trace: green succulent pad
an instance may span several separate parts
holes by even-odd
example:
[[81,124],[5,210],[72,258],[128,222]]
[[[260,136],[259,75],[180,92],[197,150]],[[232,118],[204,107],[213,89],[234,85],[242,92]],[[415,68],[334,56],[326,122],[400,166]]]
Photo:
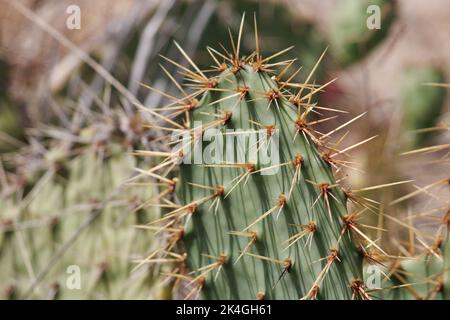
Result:
[[[288,50],[284,50],[265,59],[260,54],[257,40],[255,52],[245,57],[239,56],[242,26],[236,45],[232,39],[232,54],[208,48],[215,62],[214,75],[207,77],[180,48],[196,71],[191,71],[178,64],[195,90],[194,94],[189,94],[177,84],[185,97],[178,98],[168,107],[159,109],[158,117],[179,131],[175,136],[181,140],[171,153],[148,151],[140,151],[144,155],[166,158],[160,163],[146,172],[164,184],[175,186],[176,203],[169,196],[161,201],[161,206],[170,208],[163,217],[149,223],[148,228],[166,232],[170,235],[167,246],[174,250],[170,252],[160,250],[147,258],[147,262],[155,262],[167,256],[176,261],[174,271],[169,273],[186,292],[185,298],[228,299],[335,299],[370,298],[363,282],[362,267],[365,257],[371,255],[363,247],[371,242],[374,251],[378,247],[362,232],[358,222],[362,212],[348,213],[347,206],[349,199],[357,203],[358,199],[352,192],[343,190],[336,181],[333,171],[342,163],[337,156],[353,147],[340,151],[328,144],[330,136],[352,122],[355,118],[326,134],[315,131],[314,126],[336,117],[325,118],[321,113],[338,111],[321,107],[312,102],[318,92],[327,87],[308,83],[317,63],[305,83],[293,83],[296,72],[289,76],[285,76],[293,60],[275,62],[274,59]],[[179,165],[178,176],[170,172],[174,165]],[[255,156],[255,149],[266,154]],[[254,132],[259,132],[258,138],[251,139]],[[279,74],[274,71],[281,66]]]
[[[331,18],[330,31],[330,43],[337,60],[343,65],[348,65],[356,62],[364,58],[372,50],[387,37],[391,26],[395,20],[396,16],[396,6],[393,1],[383,0],[365,0],[359,1],[343,0],[338,2],[337,7]],[[380,23],[379,28],[369,29],[368,24],[370,25],[375,18],[379,18]],[[377,11],[372,10],[376,8]]]
[[[0,235],[0,280],[1,298],[66,299],[143,299],[157,295],[152,289],[157,282],[158,271],[148,269],[132,274],[133,260],[149,248],[154,236],[142,234],[130,227],[157,216],[153,209],[135,209],[154,192],[150,189],[139,187],[127,187],[117,192],[126,179],[130,177],[137,160],[120,145],[111,144],[107,151],[91,147],[83,148],[83,153],[72,158],[60,159],[60,170],[49,169],[32,186],[31,191],[22,198],[16,194],[2,197],[2,223]],[[80,272],[79,285],[74,284],[74,272]]]
[[432,252],[424,253],[418,256],[400,259],[391,263],[382,270],[385,275],[381,288],[372,294],[376,297],[389,300],[446,300],[450,299],[450,285],[449,281],[450,259],[448,232],[446,236],[440,244],[438,248],[431,248]]
[[[419,146],[424,144],[430,137],[430,133],[425,129],[431,128],[437,125],[445,104],[446,94],[445,88],[432,85],[444,81],[444,75],[439,69],[432,67],[410,67],[403,70],[400,80],[399,96],[404,116],[404,129],[409,132],[412,146]],[[425,130],[425,132],[418,133],[414,130]]]
[[[427,205],[423,207],[422,211],[409,213],[413,227],[409,227],[410,237],[409,247],[411,251],[407,257],[400,257],[384,265],[383,271],[387,276],[382,283],[382,289],[374,295],[386,299],[446,299],[450,299],[450,207],[447,200],[450,189],[450,176],[447,165],[449,158],[449,144],[445,143],[425,146],[405,153],[419,160],[421,154],[427,155],[424,165],[424,171],[427,165],[439,165],[443,177],[420,188],[416,186],[414,191],[396,200],[391,204],[397,204],[412,198],[420,194],[431,199],[426,201]],[[449,127],[445,123],[424,129],[427,132],[442,133],[441,138],[448,138]],[[421,254],[416,254],[415,249],[416,244],[423,248]],[[431,153],[435,153],[435,161],[429,161]],[[440,85],[444,87],[445,83]]]

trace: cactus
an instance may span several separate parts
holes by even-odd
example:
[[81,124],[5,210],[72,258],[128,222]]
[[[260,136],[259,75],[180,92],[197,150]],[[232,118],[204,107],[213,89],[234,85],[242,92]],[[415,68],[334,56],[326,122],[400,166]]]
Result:
[[447,211],[446,216],[444,221],[446,225],[445,235],[443,240],[443,244],[441,245],[441,249],[443,257],[443,266],[442,270],[443,274],[443,281],[444,299],[450,300],[450,211]]
[[6,152],[11,151],[17,149],[17,146],[21,144],[20,140],[23,135],[23,129],[21,125],[19,116],[17,111],[13,109],[9,103],[5,100],[0,97],[0,152]]
[[[434,244],[425,248],[425,252],[411,257],[399,257],[399,259],[395,259],[384,265],[381,270],[386,276],[380,288],[372,294],[378,298],[394,300],[450,300],[450,285],[449,280],[450,260],[449,217],[448,210],[440,222],[442,226],[439,231]],[[371,273],[365,272],[366,275]]]
[[443,81],[443,74],[439,69],[431,67],[411,67],[404,70],[399,81],[401,85],[400,92],[400,97],[404,118],[404,130],[410,132],[411,146],[419,146],[429,139],[431,135],[423,133],[419,134],[410,131],[433,127],[437,124],[445,103],[446,96],[446,92],[444,88],[433,86],[424,86],[423,83],[438,83]]
[[[450,189],[450,173],[446,167],[448,163],[448,155],[449,144],[444,143],[437,145],[423,147],[404,153],[417,158],[422,154],[434,153],[439,160],[431,161],[433,165],[441,165],[444,178],[420,188],[416,187],[416,190],[396,200],[391,204],[398,204],[421,194],[430,196],[431,200],[429,204],[435,202],[434,208],[427,208],[423,211],[411,214],[413,224],[415,228],[411,227],[409,231],[416,236],[410,244],[411,248],[417,243],[424,248],[423,252],[417,255],[396,259],[385,265],[384,272],[390,276],[383,281],[382,290],[377,294],[380,298],[389,299],[450,299],[450,238],[449,234],[450,226],[450,208],[447,200]],[[423,129],[419,133],[439,132],[444,133],[444,137],[448,138],[449,125],[442,124],[434,127]],[[433,84],[444,88],[446,85]],[[422,223],[426,223],[422,227],[418,227]],[[431,231],[430,236],[425,233]],[[442,192],[445,197],[440,197]]]
[[[359,1],[345,0],[339,2],[335,11],[332,17],[330,29],[330,40],[334,54],[339,62],[343,65],[348,65],[356,62],[363,58],[386,37],[392,24],[395,19],[396,13],[395,2],[386,0],[368,1]],[[367,21],[373,12],[368,11],[369,6],[373,5],[380,8],[380,29],[369,29]]]
[[[128,142],[131,132],[122,125],[124,135],[116,130],[104,129],[109,126],[102,117],[92,116],[75,134],[67,129],[39,130],[40,134],[59,133],[54,137],[41,141],[44,145],[30,144],[12,158],[2,157],[2,163],[8,172],[2,182],[0,197],[1,206],[0,225],[0,298],[67,299],[129,299],[162,298],[160,289],[164,287],[158,279],[160,270],[156,268],[148,268],[132,273],[135,260],[139,260],[141,254],[157,244],[153,236],[144,234],[132,227],[158,216],[155,209],[142,207],[142,203],[151,197],[154,191],[152,187],[137,185],[124,186],[124,182],[133,175],[133,168],[138,166],[138,159],[131,154],[132,145]],[[72,143],[66,138],[70,134],[77,143]],[[110,108],[110,116],[116,116],[115,109]]]
[[14,106],[5,93],[9,83],[9,65],[2,59],[3,57],[0,52],[0,129],[0,152],[10,152],[17,149],[20,145],[24,134],[23,121],[24,120],[20,113],[20,109]]
[[[302,65],[304,70],[313,67],[317,58],[327,43],[325,35],[317,30],[308,19],[299,19],[295,16],[297,12],[283,2],[265,1],[263,5],[258,2],[250,0],[231,0],[220,4],[232,12],[234,17],[238,17],[240,12],[256,12],[259,21],[258,25],[260,37],[259,41],[261,45],[260,50],[263,55],[272,53],[275,48],[282,48],[294,45],[296,49],[296,53],[302,58]],[[208,25],[208,31],[203,36],[199,48],[209,45],[217,39],[224,38],[228,38],[228,30],[223,26],[228,22],[221,18],[220,9]],[[314,74],[315,80],[320,81],[324,75],[326,60],[325,63],[318,66]],[[208,55],[198,54],[196,64],[209,63]],[[243,41],[241,49],[251,48],[253,44],[252,40],[248,42]],[[275,20],[278,23],[275,29],[272,24]],[[302,79],[302,73],[298,75]]]
[[417,300],[430,299],[439,300],[443,298],[443,294],[440,279],[443,268],[442,261],[433,256],[427,255],[412,257],[401,262],[393,263],[387,268],[382,271],[389,275],[389,280],[385,280],[379,293],[373,293],[380,298],[392,300]]
[[[129,227],[140,223],[153,216],[149,210],[134,210],[142,199],[148,198],[150,190],[146,190],[141,187],[128,188],[118,196],[112,193],[129,177],[136,160],[130,154],[124,153],[121,147],[112,145],[104,159],[102,151],[88,148],[84,153],[64,163],[68,172],[65,180],[58,171],[42,178],[42,188],[36,186],[33,190],[37,192],[27,206],[27,199],[16,199],[7,196],[2,203],[6,203],[2,217],[3,223],[0,240],[2,267],[0,276],[4,298],[13,298],[11,292],[20,297],[39,299],[79,299],[145,298],[155,293],[149,290],[155,278],[149,269],[131,276],[132,264],[131,259],[142,251],[147,250],[152,237],[142,237]],[[74,234],[80,234],[75,242],[52,265],[47,275],[30,291],[31,285],[57,253],[60,248],[69,243]],[[67,284],[73,271],[71,265],[80,271],[80,288]],[[81,228],[89,220],[88,229]],[[98,215],[96,219],[90,219]]]
[[[144,173],[175,191],[176,204],[170,194],[159,204],[170,209],[163,217],[150,222],[145,228],[167,232],[169,241],[165,247],[152,253],[144,262],[153,263],[165,260],[175,261],[175,270],[166,274],[188,289],[184,298],[203,297],[207,299],[366,299],[370,298],[363,281],[363,261],[372,261],[372,251],[383,253],[382,249],[365,235],[359,222],[364,210],[357,209],[360,205],[369,208],[354,191],[341,188],[334,176],[334,170],[349,163],[336,157],[370,140],[371,138],[339,151],[330,141],[330,136],[362,116],[356,117],[326,134],[314,130],[315,125],[335,117],[315,117],[318,113],[338,111],[318,106],[312,99],[329,84],[319,86],[309,83],[322,55],[305,82],[299,84],[292,81],[298,71],[283,80],[293,61],[274,62],[275,58],[289,50],[283,50],[266,58],[261,57],[255,21],[256,51],[248,56],[240,57],[243,17],[237,42],[231,37],[232,53],[221,53],[211,48],[207,49],[215,62],[214,75],[207,77],[179,47],[195,71],[190,70],[173,61],[187,77],[195,91],[191,95],[177,84],[184,97],[178,98],[172,97],[173,103],[157,112],[144,108],[172,126],[168,131],[176,131],[173,152],[138,151],[142,156],[164,157],[164,161]],[[270,150],[270,161],[254,154],[251,149]],[[259,132],[258,140],[238,140],[248,132]],[[354,211],[347,211],[348,202],[352,202]],[[197,155],[203,156],[203,162],[197,162]],[[179,174],[171,173],[177,164]],[[229,143],[228,135],[237,138]],[[275,69],[280,66],[282,71],[275,74]]]

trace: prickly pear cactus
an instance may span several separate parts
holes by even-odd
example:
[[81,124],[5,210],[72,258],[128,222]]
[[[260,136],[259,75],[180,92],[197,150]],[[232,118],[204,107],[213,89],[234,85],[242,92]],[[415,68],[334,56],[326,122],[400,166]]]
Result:
[[446,90],[441,87],[431,85],[434,83],[439,83],[444,80],[442,72],[438,69],[433,67],[409,67],[403,71],[399,80],[400,88],[399,87],[400,95],[399,96],[404,116],[404,129],[409,133],[412,146],[420,146],[430,138],[430,133],[417,133],[413,131],[433,127],[437,124],[445,103],[446,95]]
[[[237,71],[226,70],[217,79],[217,88],[226,90],[206,94],[192,114],[191,119],[205,123],[217,122],[216,114],[222,121],[216,125],[222,134],[228,129],[258,130],[258,123],[273,130],[279,130],[279,141],[271,141],[279,147],[280,156],[277,173],[262,175],[267,167],[258,160],[249,159],[242,163],[229,165],[217,163],[209,166],[182,164],[177,193],[183,204],[193,206],[187,208],[192,220],[187,225],[184,238],[190,270],[199,270],[199,276],[211,273],[203,290],[204,296],[208,298],[255,298],[260,292],[273,299],[295,299],[301,297],[321,297],[330,299],[351,298],[351,283],[361,278],[361,257],[347,235],[352,231],[346,229],[345,218],[347,214],[345,194],[337,188],[332,173],[331,165],[323,159],[297,112],[287,97],[280,93],[280,87],[265,73],[256,71],[252,65],[244,65]],[[239,145],[224,148],[224,154],[237,154]],[[245,91],[243,98],[225,99],[235,91]],[[203,116],[204,111],[214,115]],[[213,267],[201,269],[212,263]],[[210,207],[215,200],[217,206]],[[292,243],[303,235],[303,239]],[[196,188],[193,184],[205,186]]]
[[[430,163],[434,166],[440,165],[443,177],[425,186],[419,188],[393,202],[398,204],[407,200],[413,201],[417,195],[430,196],[429,200],[425,198],[428,204],[423,211],[411,213],[413,225],[409,230],[415,237],[410,246],[419,245],[422,249],[420,254],[397,258],[385,263],[383,270],[387,276],[382,283],[380,291],[374,294],[381,298],[388,299],[450,299],[450,239],[449,235],[450,225],[450,207],[447,199],[450,191],[450,173],[448,169],[449,152],[450,144],[446,143],[449,136],[449,125],[441,124],[434,127],[428,127],[424,132],[434,132],[443,139],[444,143],[419,148],[405,153],[405,156],[412,156],[416,161],[420,161],[420,156],[435,156],[433,161],[427,160],[425,164]],[[444,88],[449,85],[439,85]]]
[[20,122],[19,112],[12,107],[9,102],[4,99],[0,95],[0,151],[5,152],[13,150],[18,148],[17,145],[20,145],[20,141],[16,139],[21,139],[23,135],[23,126]]
[[356,62],[363,58],[387,36],[391,26],[396,17],[396,6],[395,2],[386,0],[364,0],[360,1],[344,0],[338,2],[336,10],[332,15],[330,29],[330,40],[334,54],[339,62],[344,65],[348,65]]
[[[369,252],[361,249],[370,243],[374,251],[379,247],[363,233],[359,221],[362,212],[348,212],[347,207],[349,200],[358,203],[358,197],[350,191],[344,191],[336,181],[333,171],[347,161],[339,160],[337,156],[348,151],[359,144],[340,150],[327,144],[331,135],[352,122],[355,118],[325,134],[315,130],[314,125],[332,119],[314,115],[338,111],[321,107],[312,102],[315,94],[327,86],[309,84],[311,73],[305,83],[292,83],[295,72],[290,76],[284,76],[291,65],[291,60],[277,62],[273,60],[288,50],[284,50],[266,58],[261,57],[257,39],[256,51],[248,56],[240,57],[242,23],[237,43],[232,39],[232,54],[209,50],[215,62],[215,75],[207,77],[180,48],[195,70],[191,71],[179,65],[195,90],[194,94],[188,94],[177,84],[185,96],[175,100],[169,107],[159,109],[161,119],[180,131],[175,136],[181,140],[170,154],[142,150],[142,155],[167,158],[146,173],[161,183],[174,186],[179,203],[164,198],[161,205],[170,209],[163,217],[149,223],[148,228],[166,232],[171,240],[167,246],[179,253],[157,251],[146,259],[148,263],[166,260],[176,261],[174,271],[167,274],[188,289],[185,298],[201,297],[208,299],[370,299],[363,282],[362,265]],[[179,176],[172,175],[169,170],[179,163]],[[171,118],[184,113],[185,119],[174,123]],[[277,66],[282,68],[280,73],[274,72]],[[256,137],[251,135],[256,132],[260,134]]]
[[[450,285],[449,281],[450,259],[448,228],[448,221],[443,221],[443,233],[444,237],[436,244],[427,248],[424,253],[411,257],[402,257],[385,264],[380,270],[386,275],[381,283],[380,289],[374,290],[373,295],[379,298],[393,300],[450,300]],[[444,219],[448,219],[448,214]]]
[[443,257],[443,270],[442,268],[443,276],[443,291],[444,299],[450,300],[450,211],[448,211],[444,221],[446,225],[445,235],[443,243],[441,246]]
[[132,273],[134,262],[153,242],[154,236],[143,234],[132,227],[156,216],[155,210],[141,207],[142,203],[151,197],[154,190],[140,186],[123,186],[124,182],[132,176],[136,159],[119,144],[112,143],[107,146],[90,146],[81,148],[81,153],[73,157],[57,148],[46,153],[47,161],[51,163],[48,170],[29,186],[20,187],[13,194],[1,196],[0,255],[0,298],[16,299],[135,299],[160,298],[159,270],[148,268]]

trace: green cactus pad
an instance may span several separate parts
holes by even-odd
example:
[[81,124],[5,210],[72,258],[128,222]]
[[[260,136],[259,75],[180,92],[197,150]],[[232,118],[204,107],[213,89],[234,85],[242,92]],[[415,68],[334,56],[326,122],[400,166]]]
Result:
[[402,72],[400,80],[399,96],[404,116],[404,129],[409,132],[410,139],[413,146],[420,146],[430,138],[430,133],[425,132],[420,134],[413,132],[416,130],[434,127],[438,122],[445,104],[446,94],[445,88],[430,85],[430,84],[442,82],[444,78],[442,73],[439,69],[431,67],[409,67]]
[[[182,100],[174,100],[179,107],[167,108],[185,114],[183,135],[179,134],[185,146],[177,145],[164,161],[148,171],[156,178],[166,182],[169,165],[179,164],[179,177],[175,179],[178,204],[165,200],[165,205],[172,209],[160,219],[150,222],[154,227],[171,232],[178,230],[182,236],[182,243],[174,247],[185,253],[170,276],[185,281],[184,286],[188,290],[185,298],[202,297],[209,299],[334,299],[369,298],[363,280],[362,267],[365,256],[360,248],[370,242],[357,222],[362,212],[352,213],[347,212],[347,200],[352,194],[344,191],[336,181],[333,171],[339,166],[336,156],[340,152],[328,145],[330,135],[346,126],[353,120],[327,134],[322,134],[314,130],[314,125],[330,119],[316,115],[326,111],[311,101],[326,85],[319,86],[307,83],[295,84],[291,81],[296,72],[283,82],[282,78],[292,60],[279,63],[271,62],[285,50],[265,59],[259,54],[259,45],[256,41],[256,52],[242,59],[238,54],[242,32],[242,25],[237,46],[232,40],[233,54],[221,54],[213,49],[209,50],[216,63],[216,75],[208,77],[182,52],[196,71],[181,68],[196,90],[195,94],[185,96]],[[269,149],[271,157],[255,156],[254,149]],[[248,133],[263,132],[259,138],[240,138]],[[272,70],[278,65],[285,68],[279,73]],[[148,155],[159,156],[165,155],[148,151]],[[171,122],[170,118],[160,117],[167,122]]]
[[[68,299],[142,299],[156,295],[151,286],[157,283],[155,270],[143,269],[134,274],[130,274],[134,265],[132,261],[148,248],[154,238],[150,235],[144,235],[130,226],[139,224],[155,216],[154,210],[148,209],[134,210],[141,202],[150,197],[153,191],[147,188],[137,187],[128,187],[118,194],[114,193],[132,173],[132,169],[136,164],[136,159],[129,153],[124,151],[122,146],[112,144],[106,153],[90,147],[83,149],[83,153],[71,159],[61,159],[67,172],[64,174],[50,170],[42,176],[28,195],[29,202],[14,196],[2,197],[2,223],[0,231],[0,298]],[[80,287],[69,286],[72,273],[76,269],[80,271]],[[53,261],[56,253],[68,243],[72,243]],[[80,228],[94,215],[99,215],[84,229]],[[77,233],[74,241],[69,240]],[[43,273],[48,267],[51,262],[48,272]],[[29,288],[36,282],[34,289]],[[35,280],[42,275],[42,279]]]
[[[384,39],[385,39],[396,16],[395,9],[395,2],[384,0],[366,1],[341,0],[337,3],[337,7],[332,16],[330,28],[330,42],[334,53],[338,61],[343,65],[348,65],[357,62],[363,58]],[[379,10],[380,29],[368,29],[368,20],[372,19],[371,15],[379,13],[368,10],[370,5]]]

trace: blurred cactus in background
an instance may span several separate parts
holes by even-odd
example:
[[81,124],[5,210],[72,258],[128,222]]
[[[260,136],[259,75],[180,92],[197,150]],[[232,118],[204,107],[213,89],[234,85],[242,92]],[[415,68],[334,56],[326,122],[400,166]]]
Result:
[[[330,35],[329,39],[335,56],[339,63],[345,66],[354,63],[363,58],[378,44],[384,40],[389,32],[390,26],[395,18],[395,2],[387,0],[363,0],[361,1],[347,0],[338,1],[336,9],[331,18]],[[370,18],[370,13],[375,14],[379,13],[369,11],[370,7],[375,7],[380,9],[379,16],[379,28],[369,29],[368,21]]]
[[[135,273],[130,273],[136,259],[152,245],[153,237],[141,235],[132,226],[157,216],[158,210],[142,208],[142,204],[152,197],[153,190],[152,186],[125,185],[126,180],[132,177],[134,167],[138,166],[137,160],[131,155],[132,147],[113,126],[105,130],[100,122],[96,122],[81,130],[79,135],[74,135],[68,130],[52,128],[68,138],[49,138],[44,145],[32,145],[23,149],[20,153],[4,160],[5,167],[16,167],[16,174],[5,175],[2,185],[2,209],[0,233],[0,257],[2,264],[0,275],[2,298],[123,299],[161,298],[157,278],[159,271],[147,268]],[[71,274],[67,272],[70,265],[80,269],[80,287],[75,289],[67,286]]]
[[[384,279],[379,295],[382,299],[418,299],[422,300],[443,299],[450,300],[450,207],[449,200],[450,191],[449,148],[450,128],[448,124],[437,124],[436,126],[427,128],[417,134],[432,132],[443,137],[444,144],[432,144],[408,151],[403,156],[414,158],[416,162],[420,163],[423,171],[430,171],[433,167],[438,166],[439,174],[431,177],[431,182],[424,186],[414,185],[413,191],[393,201],[390,205],[404,204],[406,201],[409,206],[407,220],[409,237],[408,242],[401,243],[399,247],[403,248],[402,255],[383,266],[384,272],[389,278]],[[420,195],[426,198],[425,204],[413,207],[414,202]],[[435,154],[435,160],[427,161],[420,159]],[[444,88],[450,86],[437,84],[434,85]],[[411,176],[419,176],[422,172],[416,172]]]
[[24,133],[23,130],[23,122],[22,116],[20,113],[21,110],[11,102],[7,94],[9,77],[8,78],[9,68],[6,62],[2,59],[1,50],[0,52],[0,152],[4,152],[11,151],[17,148],[23,138]]
[[444,81],[444,75],[439,69],[432,67],[409,67],[404,70],[400,77],[398,89],[403,113],[404,124],[403,129],[408,132],[405,134],[409,136],[411,146],[418,146],[424,143],[430,136],[430,132],[417,134],[416,130],[434,127],[438,122],[443,110],[446,96],[446,91],[443,87],[432,86],[433,83],[440,83]]
[[4,152],[11,151],[17,148],[17,145],[21,143],[16,140],[22,139],[23,135],[23,129],[21,121],[21,117],[17,109],[13,107],[10,103],[0,98],[0,152]]

